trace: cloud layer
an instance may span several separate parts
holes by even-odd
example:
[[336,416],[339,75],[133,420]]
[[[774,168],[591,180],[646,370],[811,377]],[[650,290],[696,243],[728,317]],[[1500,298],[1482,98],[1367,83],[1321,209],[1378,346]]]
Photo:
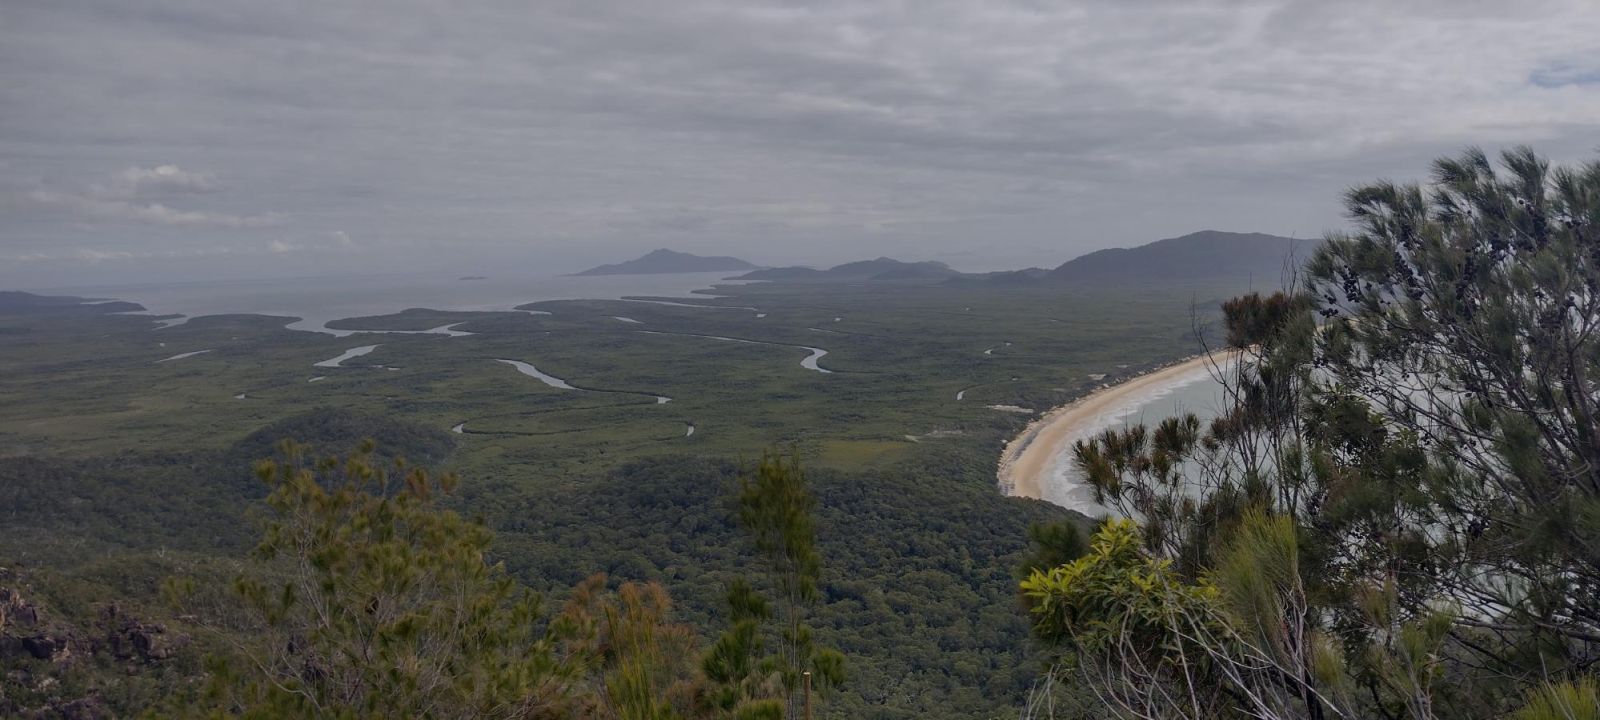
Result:
[[[827,262],[880,254],[941,259],[972,268],[1054,263],[1092,248],[1142,242],[1206,227],[1313,235],[1340,224],[1336,195],[1345,186],[1376,177],[1419,177],[1430,157],[1469,145],[1528,143],[1564,162],[1592,157],[1600,128],[1600,11],[1588,0],[1381,2],[1260,1],[1002,2],[872,0],[796,2],[565,0],[447,4],[411,0],[257,3],[228,0],[152,0],[146,2],[14,0],[0,14],[0,257],[79,257],[76,251],[142,256],[225,247],[279,261],[315,253],[352,266],[454,267],[508,260],[563,270],[657,246],[745,255],[758,262]],[[327,239],[340,230],[364,239],[357,247]]]
[[62,208],[80,218],[103,220],[122,220],[176,227],[202,227],[235,229],[270,227],[278,222],[272,215],[241,216],[224,213],[176,209],[151,198],[209,194],[219,188],[210,174],[186,171],[173,165],[162,165],[149,168],[131,167],[81,191],[67,192],[39,189],[28,192],[28,198],[41,205]]

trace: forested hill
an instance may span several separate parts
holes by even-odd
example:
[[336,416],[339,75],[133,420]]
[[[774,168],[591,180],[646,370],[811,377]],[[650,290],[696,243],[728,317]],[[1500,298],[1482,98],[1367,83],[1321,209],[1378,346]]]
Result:
[[1041,277],[1044,281],[1079,284],[1107,284],[1231,280],[1253,280],[1265,286],[1276,287],[1288,268],[1308,257],[1320,243],[1313,240],[1302,240],[1259,233],[1238,233],[1206,230],[1130,248],[1105,249],[1084,255],[1063,264]]
[[701,256],[664,249],[658,249],[636,259],[620,263],[597,266],[574,274],[580,276],[643,274],[665,274],[754,270],[758,266],[735,257],[721,256]]

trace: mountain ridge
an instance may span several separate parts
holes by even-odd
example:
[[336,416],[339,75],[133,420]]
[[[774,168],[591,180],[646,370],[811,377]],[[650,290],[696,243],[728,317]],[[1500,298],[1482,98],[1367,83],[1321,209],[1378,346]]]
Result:
[[1320,245],[1320,240],[1303,240],[1267,234],[1203,230],[1127,248],[1108,248],[1085,253],[1052,268],[1032,268],[982,273],[963,273],[937,261],[907,262],[886,257],[841,264],[823,270],[802,265],[759,269],[729,279],[787,282],[875,282],[880,281],[966,283],[1029,286],[1098,285],[1121,283],[1242,281],[1267,284],[1279,282],[1295,256],[1302,259]]
[[1261,233],[1243,233],[1212,230],[1204,230],[1129,248],[1111,248],[1094,251],[1069,260],[1045,274],[1042,280],[1055,283],[1101,284],[1136,281],[1227,280],[1247,279],[1275,282],[1281,279],[1292,257],[1308,255],[1321,242],[1303,240]]

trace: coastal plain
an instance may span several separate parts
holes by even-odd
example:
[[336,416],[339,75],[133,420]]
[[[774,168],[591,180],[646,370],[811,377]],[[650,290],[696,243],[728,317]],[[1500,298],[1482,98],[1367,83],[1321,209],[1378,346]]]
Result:
[[[8,341],[0,350],[0,451],[7,455],[90,453],[191,442],[199,436],[221,444],[302,408],[324,404],[390,414],[443,429],[463,425],[458,461],[463,472],[523,464],[582,476],[643,455],[683,453],[749,456],[767,446],[799,444],[811,463],[845,466],[895,462],[934,442],[967,450],[992,467],[996,447],[1025,423],[1028,416],[993,410],[992,405],[1047,411],[1099,386],[1194,353],[1194,311],[1210,315],[1223,293],[1171,288],[1164,293],[967,288],[926,285],[815,286],[764,284],[720,287],[704,299],[553,301],[524,306],[547,314],[414,310],[331,322],[331,329],[365,331],[344,337],[285,329],[288,319],[245,315],[199,317],[167,328],[146,316],[108,312],[102,304],[5,313]],[[581,390],[550,387],[495,360],[525,361]],[[370,344],[377,347],[330,368],[316,365]],[[814,371],[802,366],[810,347],[827,350]],[[688,443],[683,434],[688,423],[698,428]],[[452,335],[419,332],[448,326]]]
[[751,565],[728,504],[739,471],[768,449],[794,450],[806,465],[819,501],[818,527],[825,567],[816,632],[850,657],[850,680],[830,705],[833,718],[985,717],[1010,707],[1025,693],[1037,670],[1024,616],[1014,611],[1012,568],[1026,550],[1029,524],[1087,519],[1045,502],[1004,496],[995,479],[1002,448],[1040,413],[1197,351],[1196,329],[1213,335],[1221,300],[1246,288],[1224,283],[1115,289],[930,282],[772,283],[718,286],[693,297],[543,301],[493,313],[417,309],[329,322],[342,335],[286,329],[292,318],[251,315],[200,316],[176,323],[119,303],[19,302],[0,305],[0,497],[9,509],[0,559],[24,567],[51,568],[53,600],[65,608],[110,595],[160,616],[153,579],[181,573],[225,578],[253,538],[251,461],[270,456],[279,436],[311,442],[318,452],[342,452],[362,437],[377,438],[380,450],[459,473],[463,484],[449,502],[497,531],[496,555],[518,578],[554,598],[597,569],[617,579],[660,581],[674,597],[676,615],[699,629],[716,627],[723,588]]

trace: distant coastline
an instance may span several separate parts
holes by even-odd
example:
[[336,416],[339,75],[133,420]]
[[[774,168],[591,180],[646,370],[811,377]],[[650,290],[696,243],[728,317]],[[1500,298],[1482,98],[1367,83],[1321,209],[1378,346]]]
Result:
[[328,327],[340,321],[402,313],[453,313],[459,316],[422,318],[412,330],[419,331],[469,319],[459,313],[534,312],[520,307],[542,302],[568,300],[615,300],[635,296],[713,301],[715,285],[723,282],[723,272],[587,277],[508,272],[469,281],[454,274],[432,273],[330,277],[279,278],[249,282],[229,281],[51,288],[27,291],[37,295],[70,297],[107,303],[118,302],[115,310],[146,317],[170,327],[204,316],[243,315],[271,318],[271,324],[297,330],[348,337],[356,328]]

